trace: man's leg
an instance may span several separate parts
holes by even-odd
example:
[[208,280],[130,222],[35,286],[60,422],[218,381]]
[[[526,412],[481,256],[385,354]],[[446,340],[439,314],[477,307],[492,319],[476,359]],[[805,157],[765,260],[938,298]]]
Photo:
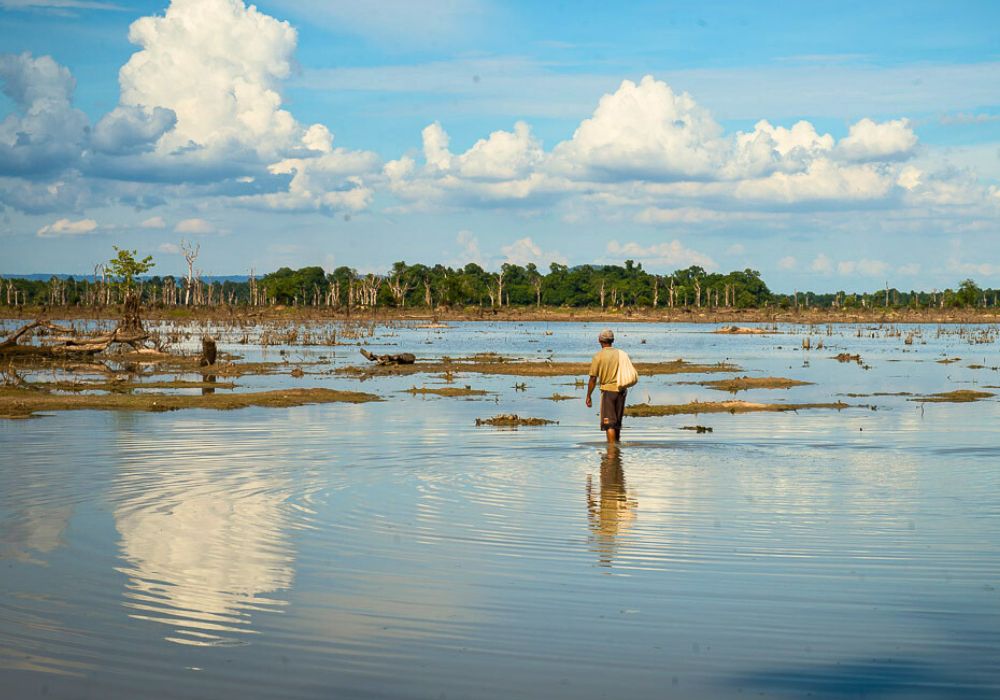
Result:
[[615,442],[621,441],[621,433],[624,417],[624,413],[627,391],[623,389],[618,394],[616,398],[615,405],[616,429],[615,427]]
[[613,428],[606,430],[607,440],[609,444],[613,444],[618,441],[619,438],[618,433],[619,431]]

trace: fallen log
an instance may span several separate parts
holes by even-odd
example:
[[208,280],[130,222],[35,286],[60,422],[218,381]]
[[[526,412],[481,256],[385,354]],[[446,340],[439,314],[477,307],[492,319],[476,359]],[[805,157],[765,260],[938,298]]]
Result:
[[[0,343],[0,355],[15,356],[56,357],[76,355],[91,355],[105,350],[113,344],[118,343],[127,344],[135,348],[150,337],[146,332],[126,333],[119,328],[109,334],[94,336],[78,336],[73,329],[64,327],[42,320],[37,320],[20,328]],[[39,328],[66,334],[55,338],[53,343],[37,345],[22,345],[17,342],[29,333]]]
[[415,355],[411,353],[406,353],[383,355],[377,355],[361,348],[360,353],[367,359],[376,363],[381,366],[390,365],[408,365],[413,364],[417,361]]

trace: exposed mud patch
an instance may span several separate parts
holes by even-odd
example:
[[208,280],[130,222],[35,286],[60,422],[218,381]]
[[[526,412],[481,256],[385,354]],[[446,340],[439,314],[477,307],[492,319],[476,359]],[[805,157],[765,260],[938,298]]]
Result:
[[381,400],[377,395],[360,392],[340,391],[322,388],[278,390],[252,393],[187,395],[147,393],[133,394],[114,393],[78,395],[72,394],[53,394],[24,389],[4,387],[0,389],[0,418],[24,417],[40,412],[70,410],[109,410],[154,412],[196,408],[220,410],[231,410],[253,406],[276,407],[287,407],[311,404],[340,402],[361,403]]
[[714,333],[719,334],[742,335],[765,335],[777,332],[760,328],[736,326],[725,326],[715,330]]
[[635,417],[650,417],[680,415],[692,415],[712,413],[728,413],[732,414],[758,412],[785,412],[812,409],[832,409],[839,410],[851,407],[851,405],[843,402],[825,403],[779,404],[769,403],[758,403],[742,401],[726,401],[722,402],[695,402],[683,404],[654,405],[648,404],[638,404],[626,407],[625,415]]
[[954,390],[954,391],[938,393],[911,399],[909,400],[917,402],[942,403],[966,403],[973,402],[993,397],[995,394],[988,392],[969,390]]
[[694,384],[717,390],[726,391],[733,393],[753,389],[783,389],[812,384],[811,382],[775,377],[754,377],[744,376],[731,379],[684,383]]
[[[588,376],[590,363],[578,362],[562,362],[528,361],[491,354],[481,354],[465,359],[453,359],[445,358],[423,362],[419,360],[413,365],[385,366],[351,366],[337,369],[336,373],[365,379],[370,377],[407,375],[423,373],[442,374],[447,372],[456,373],[462,372],[489,375],[553,377],[558,376]],[[678,359],[673,361],[659,362],[633,363],[640,377],[675,374],[703,374],[741,371],[739,367],[727,363],[705,364],[691,363]]]
[[402,392],[410,394],[415,396],[420,395],[435,395],[445,397],[459,397],[482,396],[489,394],[486,390],[474,389],[469,385],[462,387],[434,387],[430,388],[426,387],[412,387]]

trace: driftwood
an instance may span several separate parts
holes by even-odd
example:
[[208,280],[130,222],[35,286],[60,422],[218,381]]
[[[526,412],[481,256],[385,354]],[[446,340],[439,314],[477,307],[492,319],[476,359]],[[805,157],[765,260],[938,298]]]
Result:
[[[130,332],[117,328],[112,333],[90,336],[79,336],[73,329],[60,326],[44,320],[37,320],[15,331],[12,335],[0,342],[0,355],[13,356],[59,357],[64,356],[89,355],[104,351],[113,344],[118,343],[130,344],[134,349],[150,337],[144,331]],[[53,337],[50,343],[39,345],[22,345],[18,343],[20,339],[36,329],[59,332],[65,335]]]
[[377,355],[367,351],[363,347],[359,350],[365,358],[376,363],[381,366],[388,365],[406,365],[413,364],[417,361],[415,355],[411,353],[406,353],[386,355]]

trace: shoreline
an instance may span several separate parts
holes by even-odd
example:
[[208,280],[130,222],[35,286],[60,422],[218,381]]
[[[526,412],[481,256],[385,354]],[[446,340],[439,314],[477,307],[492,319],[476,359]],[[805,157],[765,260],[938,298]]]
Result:
[[[676,308],[672,309],[632,308],[609,310],[542,307],[438,309],[434,310],[385,308],[349,312],[323,307],[298,307],[277,305],[265,307],[234,306],[196,307],[145,307],[141,312],[143,320],[190,322],[212,321],[241,323],[258,322],[351,322],[360,324],[406,322],[433,324],[452,322],[651,323],[697,323],[739,327],[744,324],[799,324],[808,325],[874,323],[887,324],[979,324],[1000,323],[1000,308],[958,309],[822,309],[818,308],[800,309]],[[114,321],[122,315],[120,307],[28,307],[0,307],[0,318],[25,321],[39,319]]]

